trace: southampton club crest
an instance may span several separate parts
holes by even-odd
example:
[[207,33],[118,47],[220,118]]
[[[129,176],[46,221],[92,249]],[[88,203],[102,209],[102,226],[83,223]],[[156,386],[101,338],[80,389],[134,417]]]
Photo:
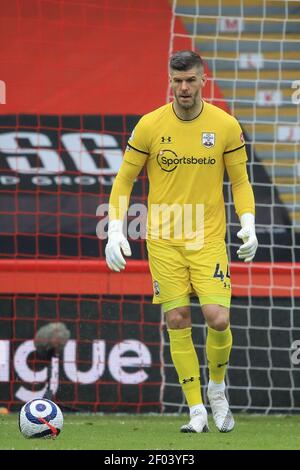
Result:
[[203,132],[202,135],[202,146],[203,144],[206,148],[210,148],[214,146],[215,144],[215,133],[209,132]]
[[154,280],[153,283],[153,288],[155,296],[159,296],[160,294],[160,289],[158,281]]

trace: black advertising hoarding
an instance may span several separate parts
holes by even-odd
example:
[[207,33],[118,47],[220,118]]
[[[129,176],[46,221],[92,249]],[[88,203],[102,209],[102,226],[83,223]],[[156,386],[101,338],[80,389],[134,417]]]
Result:
[[[162,317],[160,307],[152,304],[150,297],[134,296],[97,296],[15,295],[0,296],[0,406],[9,406],[10,410],[17,410],[24,401],[44,396],[49,389],[64,411],[113,412],[177,412],[188,411],[170,355],[168,333],[161,323]],[[299,412],[300,406],[299,385],[300,381],[298,332],[300,324],[299,317],[300,299],[258,298],[251,307],[245,308],[245,298],[234,299],[231,311],[231,327],[234,339],[226,381],[230,404],[234,411],[271,412]],[[38,356],[33,339],[37,330],[50,323],[58,321],[63,322],[70,333],[70,338],[59,357],[46,358]],[[203,318],[199,313],[199,306],[193,298],[192,307],[193,335],[200,364],[203,396],[205,400],[208,374],[205,350],[206,326]],[[291,350],[292,340],[296,346]]]
[[113,181],[122,159],[122,150],[126,144],[129,132],[137,120],[136,117],[114,116],[116,117],[86,116],[57,117],[53,116],[1,116],[0,121],[0,208],[2,245],[1,254],[14,257],[23,256],[27,257],[76,256],[98,257],[102,255],[102,244],[98,241],[95,233],[97,222],[96,211],[99,204],[107,202]]
[[[115,175],[122,161],[122,154],[130,134],[139,117],[122,115],[118,116],[47,116],[19,115],[17,116],[0,116],[0,231],[2,240],[0,256],[11,257],[103,257],[104,244],[97,239],[95,231],[99,217],[95,214],[100,203],[107,203]],[[264,248],[258,251],[256,261],[291,261],[293,255],[291,251],[293,237],[291,233],[288,213],[281,202],[262,165],[254,158],[251,164],[257,208],[257,221],[258,234]],[[131,202],[146,203],[147,183],[144,172],[134,186]],[[238,221],[231,201],[227,206],[227,211],[232,244],[237,244]],[[133,258],[142,258],[146,256],[142,241],[132,242]],[[227,184],[224,191],[226,203],[231,200]],[[236,260],[236,249],[232,247],[232,261]],[[255,155],[248,144],[248,155]],[[286,249],[282,249],[279,245],[285,245]]]
[[[151,304],[150,298],[131,297],[120,299],[107,296],[86,296],[24,295],[12,296],[0,296],[1,319],[0,323],[0,404],[9,405],[12,410],[18,408],[19,404],[45,395],[48,389],[65,410],[103,412],[107,411],[160,412],[161,363],[160,359],[161,349],[160,308]],[[70,333],[70,338],[60,356],[41,357],[36,350],[34,339],[36,332],[46,324],[62,321]]]

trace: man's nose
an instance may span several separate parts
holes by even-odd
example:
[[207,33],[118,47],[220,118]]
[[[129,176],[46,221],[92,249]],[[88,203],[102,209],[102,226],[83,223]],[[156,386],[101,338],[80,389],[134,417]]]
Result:
[[181,84],[181,89],[183,90],[187,90],[188,89],[188,85],[187,81],[183,80]]

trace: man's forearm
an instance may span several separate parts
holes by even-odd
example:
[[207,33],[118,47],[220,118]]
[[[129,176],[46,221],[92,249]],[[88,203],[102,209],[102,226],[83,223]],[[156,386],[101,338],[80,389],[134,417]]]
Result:
[[227,170],[232,187],[233,197],[236,211],[240,219],[241,226],[241,230],[237,233],[237,237],[243,240],[243,245],[240,246],[237,252],[239,258],[245,262],[249,262],[253,260],[258,246],[258,243],[255,231],[255,204],[253,190],[248,178],[246,167],[246,163],[240,163],[240,164],[229,166]]
[[123,220],[128,209],[128,207],[133,185],[136,178],[140,172],[142,167],[137,166],[130,163],[124,160],[121,166],[117,176],[114,182],[110,196],[109,203],[109,221],[118,220]]
[[229,166],[227,167],[227,171],[231,184],[234,203],[235,208],[236,212],[241,219],[242,214],[248,213],[255,214],[255,203],[253,191],[252,187],[249,181],[246,167],[246,163],[240,163],[240,164]]
[[124,159],[113,186],[109,202],[109,215],[108,238],[108,242],[105,249],[106,261],[109,268],[114,271],[119,272],[124,269],[126,265],[126,261],[123,255],[127,256],[131,256],[131,251],[129,243],[123,233],[123,220],[127,211],[134,181],[140,172],[142,167],[130,163],[125,160]]

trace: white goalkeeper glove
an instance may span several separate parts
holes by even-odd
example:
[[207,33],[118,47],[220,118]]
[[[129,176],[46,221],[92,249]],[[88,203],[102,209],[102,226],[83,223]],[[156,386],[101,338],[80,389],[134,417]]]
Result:
[[114,220],[109,222],[108,235],[108,242],[105,249],[106,258],[106,262],[109,268],[114,271],[119,272],[125,268],[126,262],[122,255],[122,251],[126,256],[131,256],[131,251],[130,246],[128,242],[123,233],[123,222],[120,220]]
[[255,219],[253,214],[249,213],[244,213],[240,218],[241,226],[241,230],[237,233],[237,237],[243,240],[244,244],[240,246],[237,252],[239,259],[245,260],[243,262],[248,262],[252,261],[255,255],[258,245],[258,243],[255,231]]

